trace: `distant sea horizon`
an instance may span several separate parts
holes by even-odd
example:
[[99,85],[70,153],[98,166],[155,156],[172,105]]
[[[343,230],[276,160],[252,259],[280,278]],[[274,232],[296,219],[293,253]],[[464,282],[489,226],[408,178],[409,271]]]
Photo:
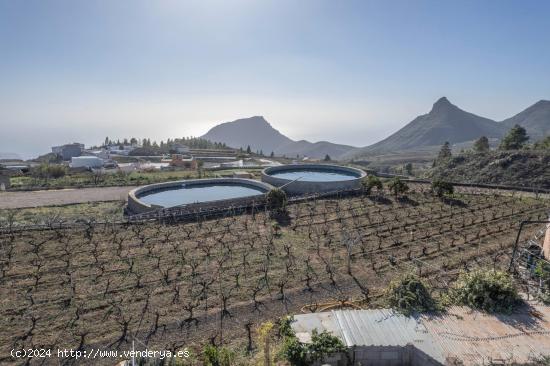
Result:
[[[0,152],[0,160],[12,160],[10,159],[17,160],[23,160],[24,158],[21,154],[17,153],[9,152]],[[26,159],[31,159],[31,157],[30,157]]]

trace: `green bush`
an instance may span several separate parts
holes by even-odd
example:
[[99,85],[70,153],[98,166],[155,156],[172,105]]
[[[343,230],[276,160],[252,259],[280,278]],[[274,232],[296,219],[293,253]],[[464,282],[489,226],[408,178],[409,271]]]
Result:
[[517,306],[521,303],[521,298],[518,293],[511,276],[507,272],[493,270],[481,269],[472,272],[460,274],[449,294],[451,302],[460,305],[465,305],[475,309],[491,312],[500,312],[509,313]]
[[297,338],[293,336],[289,336],[284,339],[281,351],[281,356],[288,361],[291,365],[296,366],[308,366],[307,351],[307,346],[299,342]]
[[383,190],[383,185],[379,178],[375,176],[371,175],[370,174],[367,178],[362,180],[362,185],[364,190],[367,195],[371,194],[373,188],[376,188],[379,192]]
[[57,179],[65,176],[67,171],[65,166],[61,165],[55,164],[42,163],[31,171],[32,176],[36,178],[47,180],[51,178]]
[[341,353],[347,350],[345,346],[341,340],[337,337],[325,331],[318,333],[314,330],[312,334],[312,343],[308,345],[308,352],[309,358],[313,361],[319,360],[324,361],[325,357],[332,354]]
[[280,211],[285,211],[288,200],[286,193],[282,189],[278,188],[272,188],[267,194],[267,205],[269,209]]
[[339,338],[325,331],[318,333],[315,329],[312,333],[312,339],[311,343],[307,344],[300,343],[294,334],[285,337],[281,351],[281,356],[288,361],[294,366],[303,366],[310,365],[316,361],[323,361],[328,355],[339,353],[346,352],[347,348]]
[[219,348],[212,345],[206,345],[204,348],[202,353],[204,365],[207,366],[231,366],[235,358],[235,354],[227,348],[223,347]]
[[292,316],[288,316],[281,318],[279,324],[279,332],[280,336],[285,337],[292,337],[294,336],[294,332],[291,326],[292,322],[294,322],[294,317]]
[[434,311],[438,309],[437,303],[432,297],[430,293],[429,286],[422,281],[419,277],[411,273],[391,281],[385,292],[386,301],[391,308],[404,314],[409,315],[414,312],[419,312]]
[[434,180],[432,183],[431,188],[432,186],[432,190],[438,197],[442,197],[445,195],[452,195],[454,192],[454,187],[451,183],[440,180]]
[[409,190],[409,186],[407,184],[397,177],[395,177],[389,181],[387,186],[390,190],[396,197],[405,193]]
[[550,265],[547,261],[543,260],[538,260],[536,264],[534,273],[536,277],[540,280],[541,286],[541,290],[538,296],[541,301],[546,304],[550,304]]

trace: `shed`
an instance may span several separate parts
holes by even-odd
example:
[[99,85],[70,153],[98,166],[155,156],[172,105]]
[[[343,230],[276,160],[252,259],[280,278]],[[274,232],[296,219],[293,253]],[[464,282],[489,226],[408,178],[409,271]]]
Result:
[[[452,307],[442,314],[405,316],[388,309],[354,310],[340,310],[328,312],[296,315],[292,327],[300,341],[305,343],[310,342],[313,330],[321,331],[325,330],[340,338],[347,347],[354,365],[396,366],[401,365],[480,365],[506,362],[527,363],[541,357],[550,355],[550,306],[529,305],[510,315],[493,315],[471,310],[466,307]],[[339,363],[327,362],[333,366]]]

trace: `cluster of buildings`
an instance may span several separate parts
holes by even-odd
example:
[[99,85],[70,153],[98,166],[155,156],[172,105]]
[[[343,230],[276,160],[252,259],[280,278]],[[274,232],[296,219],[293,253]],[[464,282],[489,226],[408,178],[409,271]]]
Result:
[[[97,169],[105,167],[118,167],[112,158],[114,157],[129,156],[131,152],[140,147],[136,144],[129,145],[117,144],[108,145],[99,149],[85,149],[84,144],[78,143],[71,143],[52,147],[52,153],[56,155],[63,161],[68,161],[71,168],[78,168]],[[190,152],[190,147],[183,145],[176,145],[174,149],[176,153],[162,159],[160,166],[170,166],[196,170],[198,165],[196,160]]]
[[53,154],[57,155],[62,161],[70,161],[69,166],[72,168],[99,168],[104,167],[105,159],[91,151],[86,151],[84,144],[77,143],[64,144],[66,145],[54,146],[51,149]]

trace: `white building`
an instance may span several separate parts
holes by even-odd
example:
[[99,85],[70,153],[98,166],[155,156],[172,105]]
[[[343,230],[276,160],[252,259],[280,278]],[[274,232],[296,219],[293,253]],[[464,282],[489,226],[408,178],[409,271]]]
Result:
[[94,156],[81,156],[79,157],[73,157],[71,160],[70,167],[73,168],[99,168],[103,167],[104,164],[104,160],[98,157]]

